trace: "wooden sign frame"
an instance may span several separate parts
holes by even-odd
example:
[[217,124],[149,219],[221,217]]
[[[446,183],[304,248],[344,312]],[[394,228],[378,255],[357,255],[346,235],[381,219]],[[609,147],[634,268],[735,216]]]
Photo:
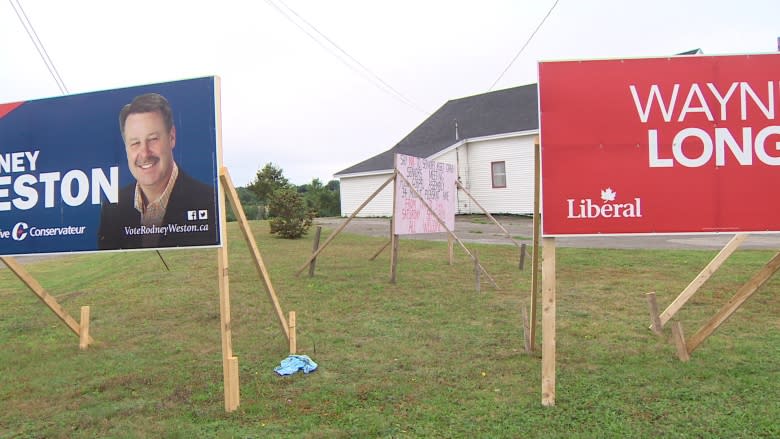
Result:
[[[343,230],[357,215],[363,208],[367,205],[388,185],[392,183],[394,188],[396,179],[400,177],[410,188],[416,196],[420,198],[426,208],[446,231],[451,240],[457,241],[466,254],[477,264],[481,271],[488,279],[495,288],[499,288],[494,279],[481,264],[477,261],[475,257],[455,233],[447,227],[445,222],[425,200],[414,187],[408,181],[404,176],[396,171],[393,171],[392,175],[385,181],[351,214],[325,241],[321,246],[314,250],[307,260],[302,264],[296,272],[296,276],[299,276],[319,255]],[[390,278],[391,283],[395,283],[396,279],[399,241],[399,236],[393,233],[393,217],[391,217],[390,232],[390,240],[382,245],[380,249],[373,254],[370,260],[375,259],[383,250],[389,246],[391,247]],[[395,200],[395,194],[393,194],[393,200]]]

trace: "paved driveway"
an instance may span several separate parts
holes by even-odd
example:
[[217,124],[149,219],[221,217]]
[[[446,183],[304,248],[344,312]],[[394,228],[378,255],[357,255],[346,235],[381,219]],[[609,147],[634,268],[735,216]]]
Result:
[[[735,235],[731,234],[709,234],[705,235],[672,235],[565,237],[556,239],[557,245],[561,247],[640,249],[660,248],[673,249],[695,249],[716,250],[721,248]],[[455,233],[462,241],[497,244],[513,244],[499,228],[485,216],[469,216],[456,216]],[[380,237],[385,236],[389,238],[389,218],[355,218],[345,227],[344,232]],[[532,244],[533,228],[532,220],[526,217],[510,216],[495,216],[496,220],[504,227],[515,240],[522,243]],[[780,250],[780,232],[770,234],[751,234],[740,248],[774,249]],[[336,230],[347,218],[317,218],[314,225],[322,225],[324,229]],[[430,234],[411,235],[403,239],[425,239],[447,241],[447,233]]]

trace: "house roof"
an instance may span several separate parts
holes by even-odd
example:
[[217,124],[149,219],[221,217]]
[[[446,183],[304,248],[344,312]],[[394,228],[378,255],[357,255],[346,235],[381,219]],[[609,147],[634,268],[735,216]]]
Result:
[[688,51],[682,52],[677,54],[677,56],[691,55],[696,55],[703,54],[702,50],[699,48],[695,49],[693,49]]
[[394,154],[398,153],[427,158],[453,145],[461,140],[538,129],[538,110],[537,83],[451,100],[447,102],[392,148],[386,151],[336,173],[337,176],[386,170],[392,169],[394,165]]

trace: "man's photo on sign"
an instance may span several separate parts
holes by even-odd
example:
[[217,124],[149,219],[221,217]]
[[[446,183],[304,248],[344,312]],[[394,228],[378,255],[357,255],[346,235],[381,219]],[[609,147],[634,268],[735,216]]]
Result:
[[148,93],[136,97],[121,109],[119,116],[119,126],[124,144],[128,168],[135,181],[120,189],[118,203],[104,202],[101,210],[98,243],[99,249],[119,249],[209,245],[216,243],[218,234],[215,195],[213,187],[197,180],[180,168],[174,158],[174,150],[177,146],[177,132],[171,106],[165,97],[156,93]]

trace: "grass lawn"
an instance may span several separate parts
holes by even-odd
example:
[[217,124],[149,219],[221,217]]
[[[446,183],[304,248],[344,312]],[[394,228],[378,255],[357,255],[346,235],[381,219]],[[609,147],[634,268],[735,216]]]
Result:
[[[0,438],[170,437],[279,437],[287,438],[396,437],[599,437],[780,438],[780,277],[772,279],[684,363],[677,359],[668,327],[661,338],[650,332],[645,293],[655,290],[662,311],[713,257],[715,251],[558,249],[557,391],[555,407],[541,407],[541,355],[524,353],[521,308],[529,304],[530,270],[518,271],[516,247],[470,245],[501,288],[496,290],[483,281],[481,293],[476,293],[472,262],[457,247],[455,265],[447,265],[447,243],[401,240],[397,284],[389,283],[389,255],[387,250],[374,261],[367,260],[385,240],[342,233],[319,258],[315,277],[293,275],[311,251],[311,239],[285,240],[268,235],[268,222],[258,221],[251,224],[285,312],[296,310],[299,350],[320,364],[317,373],[279,377],[272,371],[287,354],[287,344],[236,224],[229,223],[233,351],[239,357],[241,405],[233,414],[224,412],[216,249],[162,251],[171,270],[167,272],[155,252],[74,255],[30,264],[26,269],[78,320],[80,305],[91,305],[91,332],[97,344],[79,352],[77,338],[6,268],[0,272]],[[739,250],[676,316],[691,336],[773,255],[769,251]]]

